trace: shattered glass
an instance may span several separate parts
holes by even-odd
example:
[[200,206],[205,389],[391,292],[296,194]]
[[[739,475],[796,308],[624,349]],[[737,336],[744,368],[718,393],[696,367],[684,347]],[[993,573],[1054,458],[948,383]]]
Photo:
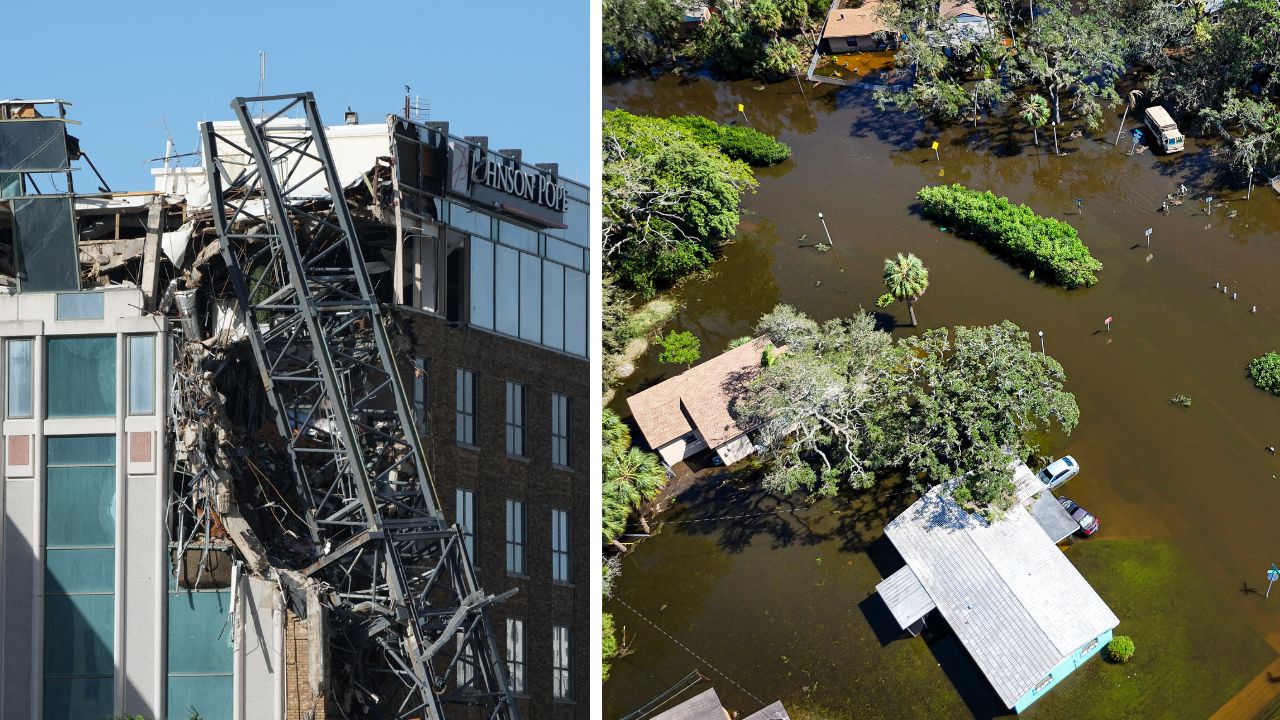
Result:
[[79,269],[77,243],[71,197],[24,197],[12,200],[15,223],[15,240],[20,292],[79,291]]
[[69,169],[65,122],[53,118],[16,120],[0,122],[0,171],[29,172],[55,172]]

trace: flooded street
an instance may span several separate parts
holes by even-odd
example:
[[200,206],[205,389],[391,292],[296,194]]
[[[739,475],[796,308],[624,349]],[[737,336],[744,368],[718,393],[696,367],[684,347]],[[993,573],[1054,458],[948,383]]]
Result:
[[[1280,345],[1280,199],[1264,183],[1244,202],[1244,190],[1221,188],[1220,163],[1191,139],[1181,155],[1127,154],[1129,135],[1114,143],[1119,119],[1111,116],[1099,132],[1068,140],[1074,124],[1058,129],[1063,156],[1054,156],[1052,132],[1041,131],[1038,153],[1023,122],[993,120],[940,133],[900,114],[876,111],[868,91],[781,83],[756,91],[753,83],[667,77],[605,86],[604,105],[654,115],[695,114],[733,123],[739,101],[753,126],[792,146],[793,159],[758,173],[760,191],[745,199],[739,235],[707,277],[689,282],[672,295],[684,307],[666,329],[692,331],[710,358],[780,301],[821,320],[875,307],[884,257],[915,252],[930,270],[930,289],[916,305],[921,328],[1014,321],[1062,363],[1081,410],[1080,424],[1071,437],[1055,437],[1045,452],[1074,454],[1083,471],[1061,490],[1100,517],[1102,528],[1093,539],[1075,542],[1066,552],[1121,619],[1117,632],[1134,636],[1138,655],[1126,666],[1091,661],[1024,714],[1029,718],[1208,717],[1256,678],[1248,702],[1265,702],[1277,692],[1264,675],[1280,649],[1280,604],[1241,587],[1265,587],[1265,570],[1280,559],[1280,459],[1264,449],[1280,443],[1280,400],[1255,388],[1245,370],[1250,360]],[[1004,710],[951,634],[899,639],[873,586],[900,564],[881,527],[915,498],[896,483],[816,504],[754,492],[750,476],[704,478],[661,517],[662,531],[625,558],[615,600],[606,602],[633,653],[615,662],[604,692],[605,718],[618,718],[650,701],[696,667],[709,677],[726,706],[745,715],[780,698],[796,718],[990,717]],[[1103,267],[1097,287],[1069,292],[1049,285],[921,218],[911,210],[920,186],[942,182],[990,190],[1072,224]],[[612,405],[625,412],[624,397],[678,371],[649,352]],[[896,336],[911,333],[905,306],[876,311]],[[1193,198],[1165,215],[1157,210],[1183,182]],[[825,237],[817,213],[824,213],[835,247],[824,254],[811,246]],[[1168,404],[1178,392],[1193,398],[1190,410]],[[1215,196],[1211,216],[1199,197]],[[939,139],[940,164],[929,145]]]

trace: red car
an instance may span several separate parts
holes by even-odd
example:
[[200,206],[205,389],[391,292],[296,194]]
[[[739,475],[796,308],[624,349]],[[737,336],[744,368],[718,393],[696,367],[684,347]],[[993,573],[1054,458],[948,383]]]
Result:
[[1059,502],[1070,516],[1076,521],[1079,526],[1079,534],[1086,537],[1094,534],[1100,528],[1100,523],[1098,519],[1076,503],[1070,499],[1065,497],[1060,497]]

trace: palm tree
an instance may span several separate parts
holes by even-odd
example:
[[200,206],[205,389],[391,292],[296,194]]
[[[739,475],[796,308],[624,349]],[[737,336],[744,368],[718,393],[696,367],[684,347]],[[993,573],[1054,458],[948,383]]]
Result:
[[917,325],[914,303],[926,292],[929,282],[927,269],[919,258],[912,254],[898,253],[896,259],[885,259],[883,278],[888,294],[893,300],[907,302],[913,327]]
[[1035,143],[1038,147],[1038,127],[1042,126],[1048,122],[1050,113],[1047,100],[1043,96],[1036,94],[1031,94],[1024,99],[1019,108],[1020,117],[1032,128]]
[[1143,96],[1143,92],[1137,89],[1133,89],[1128,93],[1124,113],[1117,133],[1116,146],[1118,146],[1121,135],[1123,131],[1125,121],[1127,118],[1127,114],[1131,109],[1135,109],[1139,101]]
[[614,500],[619,506],[637,511],[641,525],[646,533],[651,532],[647,521],[639,510],[646,503],[658,496],[666,482],[666,472],[655,454],[631,447],[622,453],[608,446],[603,453],[603,494],[606,504]]
[[613,448],[618,452],[624,452],[631,444],[631,438],[629,429],[612,409],[604,408],[602,415],[602,439],[604,446]]

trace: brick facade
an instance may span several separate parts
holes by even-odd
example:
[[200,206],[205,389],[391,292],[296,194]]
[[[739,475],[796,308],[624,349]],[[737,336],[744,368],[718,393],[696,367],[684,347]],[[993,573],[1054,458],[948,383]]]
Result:
[[[518,588],[517,595],[491,609],[490,622],[501,655],[505,657],[507,617],[524,620],[526,692],[518,696],[523,717],[556,720],[584,720],[589,717],[590,575],[587,547],[593,537],[590,521],[590,406],[588,361],[473,328],[451,326],[437,317],[401,309],[400,315],[413,342],[413,355],[426,360],[427,427],[422,429],[438,495],[447,519],[455,518],[456,489],[461,487],[474,492],[476,568],[480,583],[488,594]],[[455,441],[456,368],[475,372],[475,447],[463,447]],[[552,701],[552,625],[570,626],[571,664],[570,701]],[[521,500],[525,516],[524,577],[506,573],[506,500]],[[552,582],[551,510],[566,509],[570,518],[570,584]],[[524,458],[509,457],[506,450],[506,381],[524,384]],[[552,466],[552,393],[570,397],[570,469]],[[405,387],[412,397],[412,380]],[[406,367],[410,358],[399,358]]]

